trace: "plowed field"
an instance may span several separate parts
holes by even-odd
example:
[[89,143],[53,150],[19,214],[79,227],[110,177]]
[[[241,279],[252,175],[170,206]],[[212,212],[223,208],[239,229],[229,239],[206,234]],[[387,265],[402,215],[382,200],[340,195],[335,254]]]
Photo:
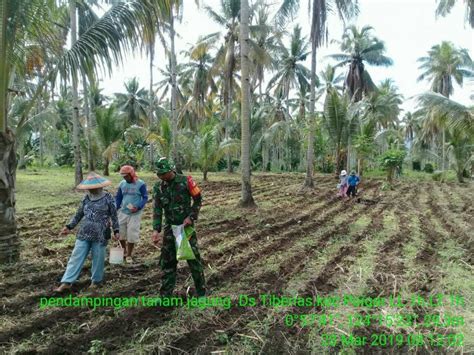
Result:
[[[402,312],[416,315],[419,325],[438,315],[445,322],[419,328],[415,325],[395,326],[374,320],[380,315],[399,314],[401,310],[389,307],[335,308],[290,306],[286,307],[212,307],[204,309],[189,309],[185,307],[154,307],[98,308],[62,307],[40,308],[40,297],[53,297],[52,289],[60,280],[74,243],[74,236],[59,237],[58,232],[75,210],[77,203],[68,203],[61,206],[24,211],[18,216],[23,249],[21,263],[0,268],[0,353],[118,353],[160,353],[260,352],[265,354],[284,353],[336,353],[342,350],[355,353],[457,353],[474,351],[473,311],[474,193],[471,185],[439,184],[428,182],[399,182],[392,191],[381,191],[382,180],[363,180],[358,198],[348,201],[336,197],[334,177],[326,175],[316,176],[317,186],[313,192],[302,194],[298,191],[304,178],[301,174],[256,174],[252,179],[254,197],[259,208],[244,211],[236,207],[240,194],[240,184],[237,174],[201,184],[204,201],[197,227],[199,247],[206,267],[205,272],[211,297],[230,297],[235,305],[239,295],[258,297],[265,294],[307,297],[339,295],[358,295],[372,298],[416,295],[425,299],[438,295],[450,295],[463,299],[464,304],[452,308],[447,299],[440,305],[407,305]],[[142,222],[142,238],[136,249],[136,263],[132,265],[106,265],[106,282],[95,296],[104,297],[153,297],[158,295],[162,273],[158,265],[159,251],[150,244],[152,207],[148,203]],[[329,313],[345,316],[352,314],[372,320],[362,325],[349,324],[341,317],[330,324],[307,326],[300,319],[315,319]],[[179,262],[176,295],[186,300],[192,294],[193,284],[186,262]],[[373,334],[399,335],[422,334],[426,340],[422,343],[406,342],[371,345]],[[334,343],[331,347],[327,342],[327,334],[369,338],[366,345]],[[86,296],[91,262],[87,262],[79,280],[72,290],[73,296]],[[441,344],[432,341],[432,334],[463,334],[463,343],[445,342]],[[463,317],[463,324],[448,324],[446,318],[452,314]]]

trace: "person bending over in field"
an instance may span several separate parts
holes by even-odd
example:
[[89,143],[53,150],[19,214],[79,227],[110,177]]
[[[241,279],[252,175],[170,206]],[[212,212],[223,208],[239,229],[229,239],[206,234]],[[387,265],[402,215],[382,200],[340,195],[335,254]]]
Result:
[[345,197],[347,192],[348,186],[347,179],[348,179],[346,170],[342,170],[339,177],[340,181],[341,182],[337,185],[339,190],[338,191],[338,196],[343,197]]
[[110,185],[110,181],[94,173],[90,173],[77,187],[77,189],[87,191],[76,213],[65,227],[61,230],[61,235],[67,235],[81,222],[76,237],[75,245],[69,260],[64,274],[61,281],[61,285],[53,291],[60,292],[71,288],[71,284],[77,280],[87,257],[90,251],[92,257],[91,282],[90,289],[94,289],[102,282],[104,274],[104,265],[107,241],[110,237],[110,221],[111,221],[115,239],[119,240],[119,226],[115,204],[114,200],[111,194],[103,191],[104,187]]
[[356,172],[355,171],[351,171],[351,173],[347,181],[348,185],[347,194],[348,197],[355,197],[357,193],[357,186],[359,185],[360,179],[356,174]]

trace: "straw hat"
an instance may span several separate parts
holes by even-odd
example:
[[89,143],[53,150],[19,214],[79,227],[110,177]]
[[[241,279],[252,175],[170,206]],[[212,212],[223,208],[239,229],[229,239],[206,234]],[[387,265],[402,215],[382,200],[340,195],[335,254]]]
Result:
[[100,188],[111,185],[111,181],[108,180],[97,174],[93,172],[92,172],[87,175],[87,177],[75,188],[82,190],[87,190]]

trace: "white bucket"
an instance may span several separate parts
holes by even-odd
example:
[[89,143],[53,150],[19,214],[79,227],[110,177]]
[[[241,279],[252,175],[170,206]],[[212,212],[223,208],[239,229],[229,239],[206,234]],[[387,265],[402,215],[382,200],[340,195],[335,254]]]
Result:
[[118,247],[111,247],[110,250],[109,263],[112,264],[122,264],[124,260],[124,249],[120,246]]

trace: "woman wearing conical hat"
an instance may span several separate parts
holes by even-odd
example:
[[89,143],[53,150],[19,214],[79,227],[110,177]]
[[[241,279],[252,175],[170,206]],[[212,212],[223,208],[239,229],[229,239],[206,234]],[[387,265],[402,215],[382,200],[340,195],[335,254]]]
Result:
[[107,242],[110,235],[110,223],[111,221],[115,239],[119,240],[119,227],[114,198],[110,194],[102,189],[112,182],[95,173],[90,173],[77,187],[77,189],[87,191],[76,213],[60,233],[63,235],[67,235],[81,222],[78,230],[76,234],[76,242],[59,287],[54,290],[60,292],[71,288],[72,284],[78,279],[84,263],[90,251],[92,257],[91,280],[91,288],[94,288],[102,282],[104,273],[104,266]]

